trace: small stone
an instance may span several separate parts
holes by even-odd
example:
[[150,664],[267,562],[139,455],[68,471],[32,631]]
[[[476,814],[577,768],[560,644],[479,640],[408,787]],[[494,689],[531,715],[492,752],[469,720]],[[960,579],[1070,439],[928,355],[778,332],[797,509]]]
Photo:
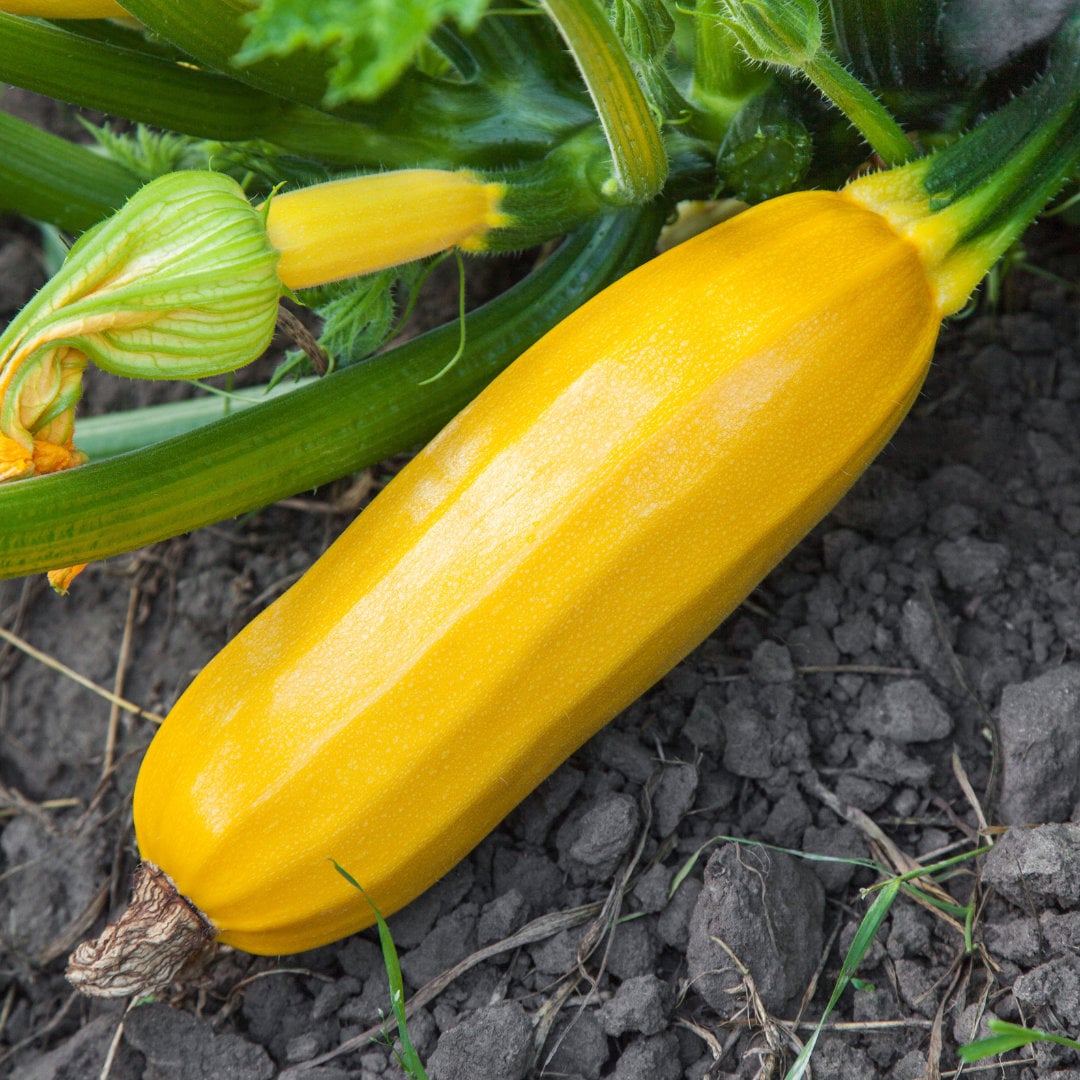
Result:
[[400,966],[407,982],[414,988],[422,987],[469,955],[476,947],[476,927],[478,919],[478,906],[474,903],[463,903],[438,920],[432,930],[419,946],[401,955]]
[[517,889],[512,889],[502,894],[482,909],[477,926],[477,944],[482,947],[505,939],[523,926],[528,918],[529,910],[527,901]]
[[825,1036],[817,1043],[811,1063],[814,1067],[815,1074],[833,1080],[864,1080],[875,1075],[877,1071],[865,1051],[852,1046],[842,1038]]
[[978,594],[990,592],[998,585],[1010,557],[1009,550],[1002,544],[984,541],[968,536],[954,541],[946,540],[936,545],[932,551],[935,563],[947,587],[954,590]]
[[516,1002],[505,1002],[478,1011],[440,1036],[427,1068],[431,1080],[524,1080],[527,1071],[532,1040],[532,1026],[522,1006]]
[[1046,824],[1035,829],[1011,829],[1000,838],[985,858],[982,879],[1023,911],[1054,903],[1065,910],[1076,908],[1080,902],[1080,824]]
[[[111,1044],[121,1020],[121,1015],[101,1015],[87,1022],[56,1047],[40,1055],[30,1063],[23,1065],[15,1064],[15,1072],[8,1075],[17,1076],[22,1080],[74,1080],[82,1076],[98,1075],[99,1070],[85,1071],[87,1063],[104,1061],[108,1056]],[[129,1059],[139,1060],[136,1052],[123,1043],[113,1061],[115,1075],[139,1075],[135,1066],[124,1072]]]
[[644,872],[638,879],[633,888],[632,895],[642,910],[648,913],[657,913],[663,911],[668,902],[668,891],[673,872],[662,864],[657,863]]
[[1069,953],[1043,964],[1020,976],[1013,984],[1013,993],[1019,1004],[1033,1014],[1047,1006],[1052,1007],[1056,1017],[1067,1030],[1076,1030],[1080,1025],[1080,957]]
[[687,878],[681,883],[664,909],[657,918],[657,934],[664,944],[680,951],[686,948],[689,938],[689,929],[693,911],[702,888],[702,881],[696,878]]
[[585,779],[582,771],[565,762],[550,776],[519,806],[507,816],[506,825],[517,838],[528,843],[542,845],[556,819],[570,806]]
[[920,743],[946,738],[953,732],[953,720],[944,706],[921,679],[902,679],[886,684],[882,697],[884,716],[884,729],[877,733],[900,743]]
[[706,752],[719,750],[723,741],[723,727],[721,719],[721,706],[715,687],[706,686],[696,697],[688,717],[683,726],[682,732],[696,748]]
[[321,1021],[335,1014],[344,1002],[362,992],[362,983],[357,978],[350,976],[344,976],[322,986],[316,995],[311,1014],[314,1021]]
[[769,726],[765,718],[755,711],[742,705],[734,704],[724,709],[723,716],[725,733],[724,766],[736,776],[761,779],[772,776],[773,770],[770,741],[768,737]]
[[773,807],[761,830],[761,838],[778,845],[792,847],[797,845],[806,828],[811,824],[812,818],[810,811],[798,790],[789,790],[783,794]]
[[569,855],[575,862],[595,870],[598,877],[604,877],[613,871],[619,860],[629,850],[636,836],[640,818],[637,801],[630,795],[623,793],[612,793],[597,800],[584,814],[578,823],[577,834],[569,849]]
[[840,893],[848,886],[854,873],[853,859],[865,859],[867,855],[866,843],[862,833],[851,825],[841,824],[821,828],[811,825],[804,832],[800,847],[803,852],[830,856],[837,861],[811,861],[811,866],[829,893]]
[[651,973],[628,979],[622,982],[615,994],[600,1008],[598,1017],[601,1028],[609,1036],[618,1037],[628,1033],[657,1034],[665,1028],[675,1000],[675,995],[672,987]]
[[841,654],[850,657],[856,657],[868,651],[873,647],[876,631],[875,623],[869,612],[861,611],[851,617],[840,622],[832,632],[833,641]]
[[888,784],[849,773],[843,773],[837,781],[836,794],[841,801],[869,813],[878,809],[886,803],[892,792],[892,788]]
[[625,980],[648,973],[656,968],[660,951],[660,943],[655,933],[653,917],[641,917],[618,924],[606,955],[608,973],[620,980]]
[[563,930],[530,948],[530,955],[534,967],[540,974],[559,977],[573,970],[577,962],[577,950],[583,934],[581,927]]
[[541,1060],[545,1063],[541,1075],[547,1077],[577,1076],[584,1080],[599,1080],[610,1053],[608,1039],[601,1027],[595,1011],[574,1009],[567,1017],[561,1018],[548,1040]]
[[786,639],[793,662],[802,667],[834,667],[839,661],[839,651],[826,629],[818,624],[799,626],[793,629]]
[[995,961],[1008,960],[1019,964],[1026,968],[1035,966],[1043,949],[1043,943],[1039,924],[1033,916],[1021,916],[1010,919],[997,919],[987,922],[983,931],[983,938],[990,955]]
[[931,939],[931,928],[922,911],[913,905],[900,904],[893,907],[891,925],[886,946],[888,952],[894,959],[925,956],[929,948]]
[[682,1068],[678,1053],[678,1041],[673,1031],[668,1031],[658,1035],[639,1037],[630,1043],[620,1056],[612,1076],[612,1080],[681,1080]]
[[885,783],[893,787],[903,784],[919,787],[928,783],[933,773],[932,765],[908,755],[895,743],[875,738],[856,752],[855,772],[861,777]]
[[590,742],[590,747],[604,765],[620,773],[629,781],[636,784],[644,783],[655,769],[655,763],[651,754],[634,735],[615,727],[609,726],[601,731],[597,737]]
[[760,683],[776,683],[789,682],[796,676],[790,651],[785,645],[771,641],[763,641],[754,650],[749,665],[749,671],[751,678]]
[[[728,950],[747,968],[767,1009],[782,1016],[799,999],[814,972],[823,944],[824,888],[807,863],[786,854],[754,846],[729,843],[713,852],[705,868],[705,881],[691,919],[687,958],[690,982],[695,990],[722,1018],[729,1018],[738,1007],[738,995],[730,992],[739,988],[743,980]],[[782,926],[782,934],[773,931]]]
[[665,766],[660,774],[652,800],[652,825],[654,833],[661,838],[669,835],[676,830],[694,804],[698,785],[698,769],[689,763],[676,763]]
[[124,1039],[147,1058],[148,1068],[147,1075],[167,1075],[173,1080],[204,1080],[209,1076],[228,1077],[232,1080],[269,1080],[276,1073],[274,1063],[264,1047],[233,1034],[216,1034],[210,1021],[200,1019],[162,1004],[147,1004],[134,1009],[125,1019]]
[[998,719],[1003,759],[1003,777],[999,808],[1000,819],[1008,824],[1060,822],[1068,819],[1080,793],[1080,691],[1080,664],[1065,664],[1027,682],[1006,686],[1002,693]]
[[314,1032],[305,1032],[291,1038],[286,1045],[285,1058],[288,1063],[293,1064],[310,1060],[316,1056],[322,1048],[320,1040]]

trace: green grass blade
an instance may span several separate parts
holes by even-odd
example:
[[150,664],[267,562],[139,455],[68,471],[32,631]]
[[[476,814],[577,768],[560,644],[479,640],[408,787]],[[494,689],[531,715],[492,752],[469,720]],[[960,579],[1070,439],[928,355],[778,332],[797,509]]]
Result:
[[1056,1035],[1037,1029],[1028,1028],[993,1017],[986,1021],[993,1035],[987,1038],[975,1041],[959,1048],[958,1054],[965,1063],[969,1063],[1008,1052],[1038,1042],[1050,1042],[1080,1051],[1080,1042],[1063,1036]]
[[334,861],[333,866],[347,881],[361,893],[375,915],[385,969],[387,973],[392,1007],[395,1017],[402,1048],[400,1061],[407,1074],[415,1080],[427,1080],[427,1075],[408,1034],[406,1012],[405,1014],[403,980],[396,948],[390,931],[380,911],[361,886],[347,871]]
[[829,1016],[873,942],[900,889],[900,879],[893,879],[885,884],[864,916],[845,957],[830,998],[814,1030],[783,1080],[801,1080],[804,1076],[817,1041]]

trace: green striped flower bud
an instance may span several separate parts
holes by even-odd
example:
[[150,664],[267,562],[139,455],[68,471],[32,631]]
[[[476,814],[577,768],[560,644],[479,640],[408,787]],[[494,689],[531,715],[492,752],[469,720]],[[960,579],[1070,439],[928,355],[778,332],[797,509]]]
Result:
[[263,213],[251,206],[237,183],[220,173],[194,172],[170,173],[144,186],[115,214],[86,232],[72,248],[62,267],[0,335],[0,481],[52,471],[80,463],[84,459],[72,446],[73,411],[81,393],[81,376],[88,360],[109,372],[127,377],[167,379],[200,378],[233,370],[254,360],[268,345],[275,326],[281,283],[276,271],[279,254],[268,241]]

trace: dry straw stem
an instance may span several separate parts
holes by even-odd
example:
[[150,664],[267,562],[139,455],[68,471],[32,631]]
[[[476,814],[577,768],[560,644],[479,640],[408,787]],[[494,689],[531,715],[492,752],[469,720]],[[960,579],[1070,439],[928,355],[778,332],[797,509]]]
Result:
[[146,709],[104,688],[48,654],[37,649],[28,642],[5,628],[0,627],[0,638],[27,655],[89,690],[123,710],[159,725],[165,718],[157,713]]

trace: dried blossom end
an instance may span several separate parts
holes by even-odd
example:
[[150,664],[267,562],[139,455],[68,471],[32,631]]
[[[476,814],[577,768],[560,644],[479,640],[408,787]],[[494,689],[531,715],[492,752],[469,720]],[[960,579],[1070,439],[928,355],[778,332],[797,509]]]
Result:
[[215,932],[210,922],[178,891],[168,875],[149,862],[143,862],[136,871],[132,902],[116,922],[108,925],[98,939],[82,943],[70,957],[66,977],[78,991],[89,996],[118,997],[144,994],[168,985],[187,964],[214,940]]

